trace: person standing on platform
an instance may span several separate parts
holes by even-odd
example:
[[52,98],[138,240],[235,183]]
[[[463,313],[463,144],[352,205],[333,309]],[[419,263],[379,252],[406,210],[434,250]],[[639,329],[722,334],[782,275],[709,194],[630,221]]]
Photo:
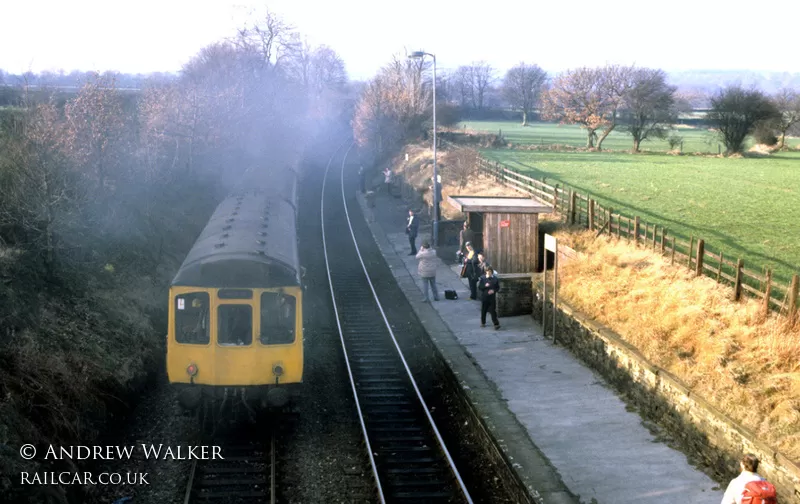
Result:
[[407,221],[406,232],[408,236],[411,251],[408,255],[416,255],[417,253],[416,245],[415,243],[418,232],[419,223],[417,218],[413,210],[409,210],[409,216]]
[[366,192],[366,174],[363,166],[364,165],[360,166],[358,174],[359,174],[359,180],[360,192],[363,194],[367,193]]
[[467,254],[464,260],[464,264],[463,271],[468,280],[470,291],[470,300],[477,300],[477,282],[482,273],[479,267],[479,259],[472,246],[471,242],[466,243]]
[[438,301],[439,299],[435,280],[438,261],[436,251],[431,249],[428,241],[424,241],[416,257],[419,261],[418,272],[423,281],[424,295],[423,302],[429,302],[428,288],[430,284],[434,301]]
[[496,295],[500,288],[500,283],[498,278],[493,275],[493,270],[491,266],[487,266],[484,275],[479,278],[478,287],[481,292],[481,327],[485,327],[487,311],[490,314],[495,330],[501,329],[496,312]]
[[387,166],[383,172],[385,183],[387,193],[388,197],[392,195],[391,187],[392,181],[392,172],[390,168],[388,167]]
[[469,228],[468,222],[466,220],[463,224],[462,229],[459,233],[459,245],[458,256],[459,264],[462,264],[468,252],[466,246],[467,243],[471,243],[474,238],[474,233]]
[[371,190],[366,192],[365,197],[366,204],[367,208],[367,221],[371,223],[375,222],[375,199],[376,195],[374,191]]

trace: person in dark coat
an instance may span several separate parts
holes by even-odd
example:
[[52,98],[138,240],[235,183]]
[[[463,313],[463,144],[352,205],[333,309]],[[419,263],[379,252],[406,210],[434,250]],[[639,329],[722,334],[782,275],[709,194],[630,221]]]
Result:
[[481,293],[481,327],[485,327],[487,311],[491,316],[495,330],[499,330],[500,326],[496,311],[496,295],[500,288],[500,283],[498,278],[493,275],[493,270],[491,266],[487,266],[484,273],[480,278],[478,282],[478,287]]
[[470,242],[467,242],[466,246],[467,250],[467,255],[464,260],[465,262],[465,275],[468,280],[470,291],[470,300],[477,300],[477,282],[483,272],[481,268],[479,256],[474,250]]
[[359,174],[359,184],[361,193],[364,194],[366,193],[366,174],[363,166],[360,166],[358,174]]
[[409,210],[409,215],[406,228],[406,233],[408,236],[411,249],[410,255],[416,255],[417,251],[415,241],[418,233],[418,229],[419,225],[418,218],[415,214],[413,210]]
[[474,238],[474,233],[469,228],[468,222],[466,220],[463,224],[462,229],[459,233],[459,249],[457,253],[458,260],[459,264],[462,264],[464,259],[468,253],[466,246],[467,243],[471,243]]

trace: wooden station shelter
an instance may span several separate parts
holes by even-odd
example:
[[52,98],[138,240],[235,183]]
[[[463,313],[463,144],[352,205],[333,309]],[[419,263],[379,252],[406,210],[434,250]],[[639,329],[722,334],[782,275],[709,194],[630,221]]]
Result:
[[538,223],[538,213],[552,213],[552,206],[530,197],[448,196],[448,203],[467,215],[468,226],[474,233],[477,250],[483,250],[493,267],[502,273],[531,273],[539,270],[538,257],[539,242]]
[[489,262],[496,270],[501,281],[501,290],[498,294],[498,316],[509,316],[532,313],[532,297],[531,274],[539,270],[539,244],[538,214],[553,212],[552,206],[532,197],[500,197],[448,195],[448,203],[466,215],[468,224],[474,235],[474,248],[483,252]]

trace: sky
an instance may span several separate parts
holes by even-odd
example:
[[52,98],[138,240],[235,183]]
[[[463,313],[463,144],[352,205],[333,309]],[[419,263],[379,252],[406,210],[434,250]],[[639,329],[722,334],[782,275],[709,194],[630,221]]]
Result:
[[800,19],[800,1],[772,2],[769,11],[755,11],[756,3],[725,0],[672,0],[668,2],[647,2],[640,0],[497,1],[408,0],[392,3],[379,0],[308,1],[304,0],[136,0],[131,2],[86,0],[31,0],[9,2],[3,8],[4,19],[0,33],[0,68],[11,73],[52,70],[107,70],[129,73],[176,72],[203,47],[235,34],[235,29],[268,8],[294,27],[314,45],[327,44],[341,56],[352,79],[369,79],[394,56],[419,49],[436,54],[437,68],[445,71],[482,60],[502,72],[520,62],[534,63],[553,73],[580,66],[599,66],[607,63],[634,64],[672,71],[691,70],[740,70],[800,72],[800,57],[791,49],[792,39],[776,36],[776,20]]

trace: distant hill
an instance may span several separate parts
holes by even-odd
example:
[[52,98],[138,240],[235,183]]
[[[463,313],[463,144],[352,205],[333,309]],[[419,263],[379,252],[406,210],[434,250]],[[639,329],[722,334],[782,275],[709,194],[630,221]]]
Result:
[[741,70],[689,70],[687,71],[679,71],[667,72],[670,83],[683,90],[691,90],[700,91],[707,94],[712,94],[725,87],[734,84],[739,84],[747,88],[753,86],[769,94],[773,94],[781,88],[786,87],[800,90],[800,73]]

